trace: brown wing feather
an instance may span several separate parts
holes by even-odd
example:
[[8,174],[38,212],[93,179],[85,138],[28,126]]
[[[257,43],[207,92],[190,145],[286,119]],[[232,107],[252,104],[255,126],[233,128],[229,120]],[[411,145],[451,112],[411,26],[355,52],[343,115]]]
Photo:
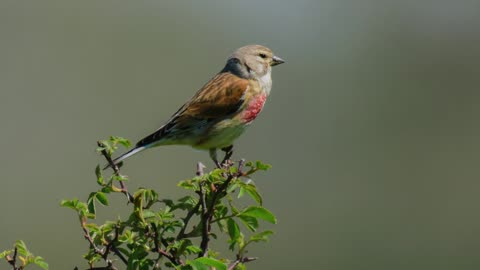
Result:
[[193,96],[191,100],[181,107],[166,124],[156,131],[138,142],[136,146],[138,147],[147,145],[159,140],[173,130],[183,130],[185,131],[198,125],[204,124],[213,120],[225,118],[239,110],[244,102],[245,93],[249,85],[249,81],[232,74],[225,72],[217,75],[213,78]]
[[220,73],[207,83],[203,88],[198,91],[187,105],[182,113],[182,116],[191,116],[197,118],[222,118],[238,110],[243,102],[243,98],[249,84],[248,80],[240,78],[230,73]]

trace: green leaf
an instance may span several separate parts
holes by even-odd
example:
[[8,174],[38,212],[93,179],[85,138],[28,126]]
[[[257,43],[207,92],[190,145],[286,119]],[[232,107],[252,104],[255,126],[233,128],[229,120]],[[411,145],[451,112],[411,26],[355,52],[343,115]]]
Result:
[[34,259],[33,263],[46,270],[50,269],[49,268],[49,266],[42,257],[38,256],[37,255]]
[[[77,210],[75,206],[74,200],[62,200],[60,203],[60,204],[62,207],[66,207]],[[75,200],[79,201],[76,199],[75,199]]]
[[106,197],[105,193],[101,192],[97,192],[95,196],[98,201],[103,205],[108,206],[109,203],[108,202],[107,195]]
[[0,259],[4,258],[5,257],[14,251],[15,250],[6,250],[0,253]]
[[239,185],[241,185],[240,194],[239,192],[238,198],[240,198],[245,192],[250,195],[250,197],[256,201],[259,205],[262,205],[263,202],[262,201],[261,195],[258,193],[257,188],[254,184],[248,183],[243,183],[243,182]]
[[240,235],[240,230],[238,225],[232,218],[228,218],[230,219],[227,219],[227,226],[229,235],[231,240],[236,240]]
[[97,193],[93,192],[91,194],[90,192],[89,198],[87,200],[88,213],[93,214],[97,213],[96,212],[95,202],[94,197],[95,199],[96,194]]
[[102,176],[102,171],[99,164],[98,166],[97,164],[95,171],[95,172],[97,179],[97,183],[102,186],[105,184],[104,181],[103,174]]
[[276,224],[276,222],[277,222],[275,217],[271,212],[264,208],[259,206],[250,206],[243,210],[239,215],[240,216],[246,216],[263,219],[264,220],[271,223]]
[[110,140],[113,144],[120,144],[125,147],[127,148],[131,146],[131,142],[127,139],[120,137],[116,136],[112,136],[111,135]]
[[265,164],[260,161],[256,161],[256,163],[255,167],[259,170],[263,170],[265,171],[271,168],[272,166],[268,164]]
[[249,216],[238,216],[238,217],[242,222],[250,231],[255,232],[258,227],[258,222],[256,218]]
[[128,181],[128,177],[124,175],[113,175],[112,178],[112,180],[117,181]]
[[251,185],[247,185],[249,186],[245,188],[246,192],[260,205],[264,204],[263,203],[261,195],[258,192],[255,186]]
[[192,182],[193,181],[189,179],[189,180],[180,181],[177,185],[178,186],[188,190],[196,190],[197,188],[196,184]]
[[203,250],[199,247],[194,245],[191,245],[187,247],[186,250],[191,254],[201,254],[199,253]]
[[[193,270],[210,270],[208,266],[203,264],[204,263],[199,262],[195,260],[193,261],[187,261],[188,265],[190,265],[191,266]],[[180,268],[183,269],[188,269],[186,268]]]
[[198,258],[191,262],[198,262],[204,265],[206,265],[217,268],[215,269],[217,270],[227,270],[227,266],[223,263],[220,261],[213,258],[205,257],[200,257],[202,258]]
[[240,187],[239,192],[237,196],[237,198],[240,198],[244,196],[245,192],[245,188],[244,187]]
[[253,242],[268,241],[268,236],[272,235],[273,233],[273,231],[268,230],[257,234],[250,237],[249,242]]
[[16,241],[15,246],[17,249],[18,253],[26,257],[31,256],[31,254],[28,250],[25,243],[21,240],[17,240],[19,241]]

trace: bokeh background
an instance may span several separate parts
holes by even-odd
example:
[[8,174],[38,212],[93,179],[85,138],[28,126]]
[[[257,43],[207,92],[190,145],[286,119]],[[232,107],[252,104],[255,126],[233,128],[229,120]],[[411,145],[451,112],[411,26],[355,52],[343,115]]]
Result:
[[[257,1],[30,1],[1,0],[0,8],[0,249],[8,249],[17,238],[25,240],[32,251],[46,258],[54,270],[86,266],[81,257],[87,247],[73,211],[59,207],[60,199],[78,197],[84,199],[96,186],[93,169],[102,159],[94,153],[96,140],[118,135],[136,140],[154,130],[222,67],[226,57],[237,47],[256,42],[270,47],[288,63],[274,68],[272,94],[262,114],[236,145],[235,158],[260,159],[273,165],[273,170],[258,175],[255,180],[265,197],[265,204],[279,219],[272,242],[252,247],[250,254],[260,257],[248,269],[409,269],[478,269],[480,265],[480,1],[339,1],[335,0]],[[127,161],[124,171],[131,179],[130,188],[145,186],[155,188],[162,196],[174,198],[180,194],[176,182],[193,175],[196,162],[203,161],[211,167],[207,153],[184,147],[171,146],[148,151]],[[122,213],[124,198],[119,196],[113,211],[101,214],[113,220]],[[0,269],[8,266],[1,261]]]

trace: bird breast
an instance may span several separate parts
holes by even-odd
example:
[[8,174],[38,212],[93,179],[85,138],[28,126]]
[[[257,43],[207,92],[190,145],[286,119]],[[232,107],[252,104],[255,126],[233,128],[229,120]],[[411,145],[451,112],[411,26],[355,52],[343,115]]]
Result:
[[259,114],[263,108],[264,105],[267,97],[267,95],[263,94],[255,97],[250,101],[244,111],[242,119],[244,123],[249,123],[255,119]]

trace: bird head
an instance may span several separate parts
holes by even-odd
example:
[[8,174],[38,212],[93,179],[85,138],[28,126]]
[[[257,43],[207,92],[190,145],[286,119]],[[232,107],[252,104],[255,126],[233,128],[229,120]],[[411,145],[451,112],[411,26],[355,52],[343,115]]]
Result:
[[264,46],[258,45],[248,45],[238,49],[228,58],[226,68],[225,66],[224,71],[229,71],[243,78],[250,79],[257,79],[264,76],[268,74],[269,75],[271,71],[271,67],[284,63],[285,61],[279,57],[275,56],[272,51],[268,48]]

